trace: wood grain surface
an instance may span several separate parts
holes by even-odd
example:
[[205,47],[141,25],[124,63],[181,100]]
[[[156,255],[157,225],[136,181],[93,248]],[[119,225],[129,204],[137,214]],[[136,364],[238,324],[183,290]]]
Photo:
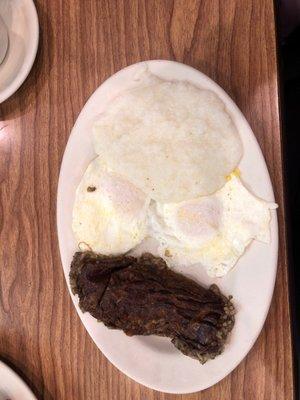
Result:
[[[18,92],[0,106],[0,357],[16,369],[30,385],[39,399],[164,400],[242,400],[293,400],[293,382],[284,205],[284,195],[278,97],[278,79],[273,1],[269,0],[59,0],[36,0],[41,36],[37,59],[29,77]],[[246,116],[263,150],[271,175],[279,208],[280,248],[277,281],[271,308],[262,332],[246,359],[227,377],[217,385],[201,393],[180,396],[159,393],[138,385],[114,368],[95,346],[82,325],[71,303],[61,267],[56,230],[56,194],[60,164],[71,129],[81,109],[92,92],[109,76],[127,65],[146,59],[167,59],[181,61],[198,69],[212,78],[226,90]]]

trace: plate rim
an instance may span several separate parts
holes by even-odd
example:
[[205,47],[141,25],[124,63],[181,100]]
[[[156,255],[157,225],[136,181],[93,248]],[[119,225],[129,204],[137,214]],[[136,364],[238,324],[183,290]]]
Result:
[[30,15],[32,26],[33,32],[33,36],[30,42],[30,48],[27,53],[27,61],[22,64],[17,74],[8,86],[4,90],[0,91],[0,104],[1,104],[15,93],[17,92],[28,76],[33,66],[37,53],[39,41],[39,23],[37,11],[35,4],[33,0],[25,0],[23,2],[27,8]]
[[141,385],[159,392],[174,394],[190,394],[202,391],[217,384],[232,372],[244,359],[250,352],[258,338],[264,326],[270,307],[273,297],[278,266],[278,217],[276,212],[271,216],[274,221],[274,236],[271,241],[274,241],[275,249],[274,255],[275,261],[274,271],[272,277],[272,289],[270,294],[268,304],[266,301],[266,310],[262,320],[261,327],[255,336],[253,336],[251,343],[247,350],[236,362],[231,369],[226,371],[219,380],[212,384],[205,386],[200,389],[183,390],[183,391],[169,389],[164,391],[158,386],[143,383],[132,374],[112,361],[106,351],[101,348],[99,348],[90,331],[90,327],[87,326],[83,320],[83,313],[79,308],[77,296],[74,296],[71,290],[68,274],[65,270],[62,258],[62,246],[63,240],[60,240],[60,231],[59,227],[60,211],[59,204],[60,190],[62,182],[62,172],[64,165],[66,150],[70,140],[78,125],[78,121],[80,116],[93,100],[93,96],[98,89],[108,81],[117,75],[128,69],[141,65],[151,63],[160,63],[179,64],[198,73],[207,81],[215,86],[231,104],[231,106],[247,126],[249,133],[255,141],[257,146],[257,150],[260,154],[265,169],[269,178],[269,181],[272,192],[272,201],[274,201],[274,192],[272,183],[267,164],[261,148],[251,127],[246,118],[235,102],[221,86],[207,75],[192,66],[177,61],[158,59],[150,59],[137,62],[129,65],[117,71],[102,82],[91,94],[80,111],[73,126],[65,147],[60,169],[57,190],[57,204],[56,223],[61,263],[69,292],[71,298],[81,322],[98,349],[117,369],[136,382]]
[[[8,373],[11,377],[12,380],[16,382],[16,380],[21,387],[22,387],[22,391],[26,392],[26,395],[31,397],[32,400],[36,400],[36,397],[29,386],[27,384],[21,377],[18,373],[13,370],[10,366],[0,359],[0,374],[2,369]],[[1,391],[1,386],[0,389]]]

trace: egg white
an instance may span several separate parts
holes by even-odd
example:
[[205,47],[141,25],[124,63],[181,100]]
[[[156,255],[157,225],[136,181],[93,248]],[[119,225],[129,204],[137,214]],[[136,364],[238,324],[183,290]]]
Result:
[[147,234],[147,222],[146,217],[149,204],[149,200],[142,191],[129,182],[121,176],[107,169],[98,156],[90,165],[89,165],[76,191],[76,197],[73,209],[73,219],[72,226],[75,237],[78,244],[82,244],[87,248],[105,255],[113,255],[125,253],[141,242]]
[[164,204],[152,203],[149,213],[149,224],[151,231],[151,235],[159,241],[159,254],[171,265],[186,265],[200,263],[206,268],[209,275],[215,277],[223,276],[233,267],[253,239],[268,243],[270,239],[269,223],[271,218],[270,210],[278,207],[275,203],[270,203],[258,198],[248,191],[236,175],[231,174],[230,178],[224,186],[212,195],[178,203],[170,203]]

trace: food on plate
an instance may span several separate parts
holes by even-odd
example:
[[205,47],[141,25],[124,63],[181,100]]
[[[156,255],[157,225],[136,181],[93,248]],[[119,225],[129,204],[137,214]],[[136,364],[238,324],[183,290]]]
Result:
[[148,73],[140,78],[140,85],[136,88],[124,92],[111,101],[94,126],[94,145],[96,153],[100,155],[105,164],[115,172],[125,176],[130,181],[153,199],[162,202],[177,202],[213,193],[225,184],[227,175],[231,173],[240,161],[242,154],[242,143],[236,128],[221,99],[212,91],[201,89],[188,82],[180,81],[165,81]]
[[232,173],[227,182],[220,190],[209,196],[205,196],[179,203],[163,204],[153,202],[150,218],[153,234],[160,242],[159,254],[171,265],[183,265],[199,263],[207,269],[208,274],[214,277],[219,277],[224,275],[234,266],[249,244],[254,239],[267,243],[270,241],[270,234],[269,225],[271,217],[270,210],[277,208],[276,204],[259,199],[247,190],[237,175]]
[[135,246],[143,240],[146,234],[146,216],[149,203],[149,199],[145,196],[143,192],[121,176],[113,172],[106,168],[99,158],[95,158],[88,167],[77,189],[75,202],[73,210],[73,221],[72,226],[77,242],[85,244],[87,248],[99,251],[103,254],[118,254],[126,252]]
[[274,203],[270,203],[258,198],[248,191],[242,183],[236,173],[232,173],[223,187],[210,196],[201,196],[197,198],[177,203],[162,203],[152,200],[150,205],[150,198],[124,177],[111,171],[98,156],[88,167],[77,190],[73,213],[73,229],[78,245],[82,244],[87,249],[107,255],[119,255],[131,250],[149,236],[157,240],[158,244],[158,254],[166,261],[169,266],[184,266],[198,263],[205,267],[209,275],[213,277],[220,277],[225,275],[235,264],[253,239],[268,243],[270,239],[269,225],[271,216],[270,211],[278,206]]
[[77,252],[74,256],[71,267],[70,276],[70,281],[73,293],[79,295],[79,304],[82,310],[87,312],[110,328],[123,330],[127,335],[156,335],[169,337],[174,345],[184,354],[197,359],[203,363],[221,353],[229,333],[232,329],[234,324],[234,308],[230,299],[221,294],[218,288],[214,285],[207,290],[194,281],[169,269],[163,259],[154,256],[146,253],[139,258],[124,255],[111,257],[96,254],[92,252]]
[[269,224],[271,216],[270,211],[278,206],[257,198],[245,188],[235,171],[242,155],[242,145],[238,132],[221,99],[213,92],[199,88],[185,81],[166,81],[144,71],[138,79],[138,86],[122,93],[111,101],[93,127],[94,148],[98,156],[89,166],[77,190],[73,214],[73,229],[77,244],[83,243],[86,249],[106,255],[118,255],[130,251],[150,236],[157,241],[158,250],[157,254],[164,258],[169,266],[182,266],[196,264],[203,266],[211,277],[223,277],[236,263],[253,239],[268,243],[270,239]]

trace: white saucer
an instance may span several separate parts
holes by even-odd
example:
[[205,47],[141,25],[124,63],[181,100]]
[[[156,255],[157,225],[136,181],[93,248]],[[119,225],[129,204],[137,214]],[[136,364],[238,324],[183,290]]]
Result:
[[25,400],[36,400],[36,398],[28,387],[18,375],[10,368],[7,365],[0,361],[0,400],[5,399],[16,400],[20,399]]
[[8,30],[9,40],[8,50],[5,58],[2,64],[0,64],[0,104],[18,90],[28,75],[35,59],[38,46],[39,36],[39,31],[38,18],[35,6],[33,0],[0,0],[0,14]]

